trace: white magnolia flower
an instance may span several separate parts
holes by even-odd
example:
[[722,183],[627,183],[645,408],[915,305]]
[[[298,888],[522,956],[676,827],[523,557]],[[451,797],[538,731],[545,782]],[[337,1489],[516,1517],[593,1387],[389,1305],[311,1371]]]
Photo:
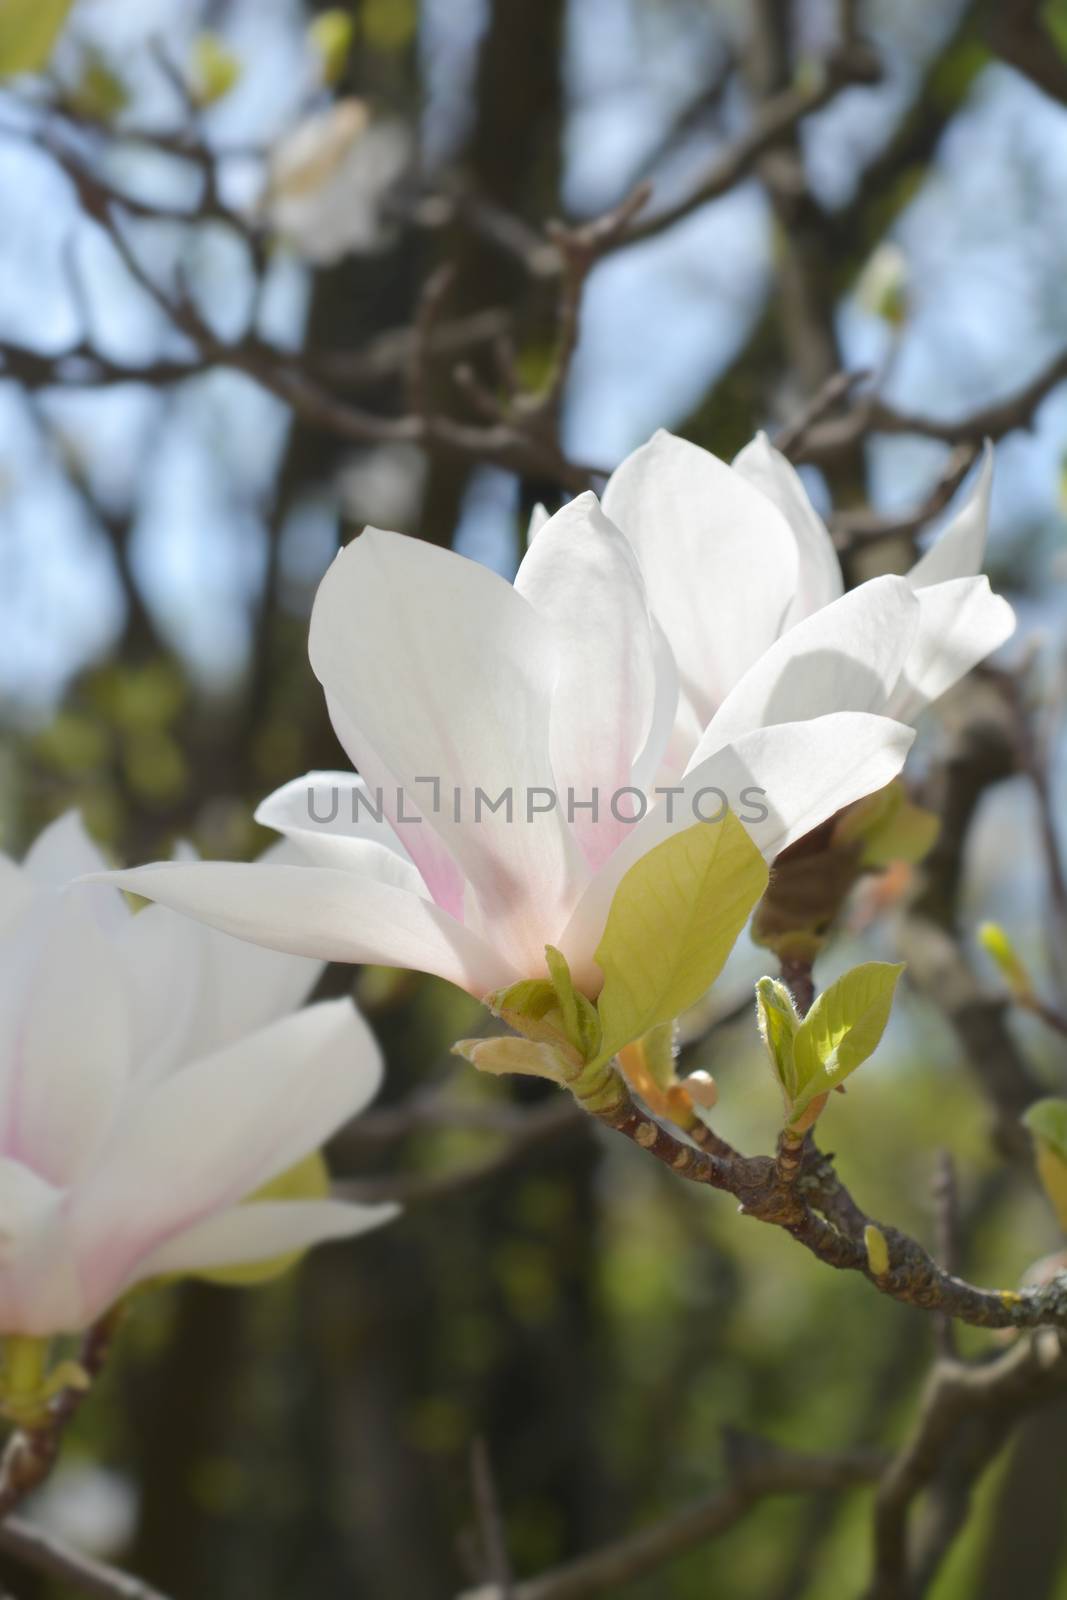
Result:
[[920,712],[1011,635],[1015,616],[982,575],[992,468],[990,448],[961,511],[906,577],[881,576],[845,593],[837,553],[794,468],[761,434],[729,465],[697,446],[662,431],[625,459],[607,483],[603,510],[626,536],[641,567],[653,613],[666,635],[678,665],[680,692],[668,766],[681,770],[753,726],[847,711],[874,713],[913,725]]
[[[749,715],[733,714],[730,735],[689,766],[683,793],[647,799],[675,723],[678,686],[675,666],[630,547],[587,493],[543,523],[513,585],[473,561],[419,541],[370,529],[339,555],[320,586],[312,618],[309,652],[339,736],[360,775],[320,773],[295,781],[263,802],[258,819],[298,842],[315,866],[166,863],[119,875],[122,884],[249,940],[340,961],[385,963],[433,972],[481,996],[521,977],[543,977],[545,944],[562,949],[577,984],[592,998],[603,982],[594,956],[616,886],[629,865],[674,829],[720,812],[715,790],[737,813],[768,860],[841,807],[891,781],[913,739],[910,729],[844,699],[841,712],[816,718],[802,697],[783,716],[759,689],[763,664],[752,656]],[[766,610],[756,577],[740,571],[731,641],[762,629]],[[726,468],[742,489],[727,508],[733,516],[766,502]],[[905,649],[892,637],[869,651],[886,669]],[[386,812],[377,822],[363,803],[368,797]],[[794,537],[772,507],[783,542]],[[730,545],[740,568],[747,563],[735,538]],[[669,513],[661,527],[666,542],[674,537]]]
[[352,96],[309,114],[280,140],[273,153],[261,207],[272,228],[309,262],[329,265],[349,253],[378,251],[389,239],[389,231],[382,212],[382,202],[409,163],[411,141],[405,126],[396,120],[374,119],[366,103]]
[[154,906],[134,914],[118,889],[100,885],[67,887],[71,878],[107,867],[73,814],[42,833],[21,867],[0,854],[0,1334],[44,1336],[84,1329],[135,1283],[161,1275],[218,1269],[273,1259],[325,1239],[358,1233],[392,1216],[393,1207],[361,1207],[328,1200],[256,1200],[247,1197],[312,1153],[373,1096],[380,1079],[380,1054],[366,1025],[346,1000],[296,1010],[320,970],[317,963],[258,950]]

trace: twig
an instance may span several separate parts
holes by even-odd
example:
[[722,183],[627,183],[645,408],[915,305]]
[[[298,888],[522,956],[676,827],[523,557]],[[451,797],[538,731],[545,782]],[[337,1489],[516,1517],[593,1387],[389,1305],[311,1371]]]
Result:
[[[875,1513],[875,1571],[864,1600],[911,1600],[926,1589],[913,1584],[908,1546],[909,1519],[914,1502],[943,1467],[964,1421],[977,1417],[987,1423],[977,1447],[970,1452],[965,1468],[967,1490],[1000,1448],[1008,1434],[1026,1412],[1067,1382],[1067,1352],[1060,1337],[1047,1330],[1020,1341],[993,1361],[977,1366],[941,1360],[932,1373],[915,1430],[903,1447],[880,1484]],[[947,1545],[927,1555],[927,1576]],[[948,1531],[950,1538],[961,1521],[957,1513]]]
[[997,439],[1016,429],[1031,427],[1036,410],[1052,390],[1067,379],[1067,352],[1060,353],[1028,383],[1007,398],[954,419],[944,420],[898,409],[876,395],[862,395],[840,419],[824,420],[809,428],[794,449],[795,460],[823,464],[849,452],[871,433],[919,435],[952,444],[968,442],[979,446],[986,438]]
[[122,1311],[121,1306],[112,1309],[86,1332],[79,1355],[79,1364],[88,1379],[87,1388],[66,1388],[50,1404],[44,1426],[18,1428],[9,1438],[0,1463],[0,1519],[4,1518],[46,1479],[55,1464],[66,1430],[83,1403],[89,1388],[103,1370]]
[[471,1449],[471,1482],[485,1578],[499,1600],[514,1600],[515,1593],[504,1525],[487,1443],[482,1436],[473,1441]]
[[[599,1119],[686,1180],[730,1193],[738,1200],[742,1214],[782,1228],[827,1266],[860,1274],[887,1296],[925,1310],[938,1311],[978,1327],[1027,1329],[1048,1325],[1067,1331],[1067,1273],[1040,1286],[1016,1291],[983,1290],[941,1269],[915,1239],[866,1215],[836,1175],[831,1161],[811,1146],[796,1181],[785,1181],[773,1157],[713,1154],[682,1141],[638,1106],[620,1080],[615,1103],[596,1113]],[[876,1275],[870,1268],[862,1231],[870,1224],[878,1228],[887,1242],[890,1271]]]
[[[619,1587],[654,1572],[698,1544],[724,1534],[761,1502],[775,1496],[847,1489],[875,1481],[884,1466],[884,1457],[860,1451],[825,1457],[804,1457],[747,1441],[730,1468],[728,1486],[671,1513],[645,1529],[514,1587],[513,1600],[585,1600],[600,1593],[615,1594]],[[499,1589],[486,1587],[466,1596],[462,1600],[501,1600]]]
[[[961,1244],[958,1189],[954,1162],[948,1150],[940,1150],[937,1155],[935,1176],[932,1188],[936,1219],[937,1252],[942,1265],[948,1272],[955,1274],[961,1269]],[[950,1317],[939,1314],[936,1323],[937,1342],[941,1355],[951,1358],[958,1353],[954,1325]]]
[[19,1517],[7,1517],[0,1525],[0,1548],[46,1577],[66,1583],[84,1594],[104,1600],[168,1600],[162,1592],[134,1576],[72,1549],[33,1523]]
[[978,454],[978,444],[968,442],[959,446],[952,451],[940,475],[923,501],[911,511],[900,514],[882,514],[861,509],[838,513],[830,518],[830,527],[839,549],[849,551],[859,544],[867,545],[886,538],[912,536],[947,506],[973,466]]

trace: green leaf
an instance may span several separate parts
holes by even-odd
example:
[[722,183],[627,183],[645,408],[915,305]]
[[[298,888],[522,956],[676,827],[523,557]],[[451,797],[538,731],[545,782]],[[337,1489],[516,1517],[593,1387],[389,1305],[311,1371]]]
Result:
[[598,1008],[603,1033],[598,1063],[609,1059],[623,1046],[670,1021],[702,997],[718,975],[768,880],[768,870],[755,844],[731,812],[717,823],[698,823],[668,838],[641,858],[628,870],[617,888],[595,958],[605,977]]
[[817,999],[795,1033],[794,1048],[797,1090],[793,1100],[791,1123],[818,1096],[829,1092],[843,1081],[874,1052],[885,1030],[903,964],[868,962],[854,968],[824,991]]
[[861,845],[860,866],[870,869],[884,868],[896,860],[916,864],[924,859],[936,841],[940,825],[938,816],[910,801],[902,780],[896,779],[886,787],[848,808],[834,835],[839,842]]
[[575,989],[568,964],[562,953],[549,944],[545,949],[546,962],[563,1021],[565,1035],[584,1061],[591,1060],[599,1051],[601,1039],[600,1021],[596,1009],[587,998]]
[[193,96],[198,106],[207,107],[222,99],[235,85],[242,75],[242,64],[236,55],[228,49],[217,34],[209,31],[201,33],[194,41],[192,53],[193,79]]
[[[244,1204],[253,1205],[259,1201],[296,1201],[319,1200],[328,1196],[330,1185],[328,1169],[320,1151],[315,1151],[250,1195]],[[300,1250],[267,1260],[210,1269],[190,1275],[215,1284],[238,1287],[254,1287],[274,1280],[299,1262],[305,1252]]]
[[354,35],[353,17],[349,11],[336,7],[321,13],[312,21],[308,29],[308,40],[321,59],[322,79],[327,86],[335,86],[342,76],[350,54]]
[[800,1022],[792,996],[786,985],[770,977],[763,977],[756,984],[757,1020],[760,1033],[768,1052],[773,1070],[781,1086],[788,1110],[792,1107],[797,1090],[797,1077],[794,1059],[794,1041]]
[[1003,927],[993,922],[986,922],[979,926],[977,937],[980,945],[995,963],[1016,998],[1030,998],[1033,993],[1033,983],[1026,968]]
[[1034,1137],[1036,1165],[1044,1189],[1062,1227],[1067,1231],[1067,1100],[1050,1098],[1037,1102],[1028,1108],[1022,1119]]
[[485,1039],[470,1039],[457,1041],[452,1047],[452,1053],[466,1060],[478,1070],[494,1075],[515,1074],[542,1078],[565,1086],[574,1068],[567,1064],[553,1045],[508,1035]]
[[493,1015],[526,1039],[555,1046],[564,1045],[573,1050],[567,1035],[566,1027],[557,992],[552,982],[546,979],[529,979],[520,981],[502,990],[495,991],[484,998],[484,1003]]
[[41,71],[47,64],[73,4],[73,0],[0,0],[0,77]]

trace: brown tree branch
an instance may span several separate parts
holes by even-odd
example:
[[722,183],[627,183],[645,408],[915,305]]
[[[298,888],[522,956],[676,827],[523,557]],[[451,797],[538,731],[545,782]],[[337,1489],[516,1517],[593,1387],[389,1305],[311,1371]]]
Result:
[[[618,1587],[652,1573],[699,1544],[726,1533],[765,1499],[784,1495],[847,1490],[876,1480],[885,1462],[875,1453],[859,1451],[824,1457],[794,1455],[757,1442],[743,1441],[728,1469],[728,1486],[669,1514],[649,1527],[514,1587],[512,1600],[585,1600],[600,1593],[616,1594]],[[501,1600],[501,1590],[491,1585],[466,1594],[463,1600]]]
[[[1020,1341],[992,1361],[977,1366],[944,1359],[933,1369],[915,1429],[883,1478],[878,1491],[874,1528],[875,1571],[864,1600],[912,1600],[925,1591],[925,1585],[963,1520],[971,1486],[1000,1449],[1006,1437],[1028,1411],[1067,1384],[1067,1348],[1058,1334],[1045,1330]],[[961,1462],[963,1497],[925,1551],[923,1585],[914,1582],[908,1536],[911,1513],[916,1500],[944,1469],[964,1424],[976,1421],[982,1424]]]

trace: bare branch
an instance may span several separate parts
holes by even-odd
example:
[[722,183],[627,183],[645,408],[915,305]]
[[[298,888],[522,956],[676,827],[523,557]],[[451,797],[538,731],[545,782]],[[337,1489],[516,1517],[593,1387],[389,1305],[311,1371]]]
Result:
[[[618,1587],[652,1573],[695,1546],[726,1533],[765,1499],[785,1495],[850,1489],[876,1480],[885,1463],[877,1454],[859,1451],[824,1457],[794,1455],[755,1441],[743,1440],[728,1467],[728,1486],[673,1512],[647,1528],[514,1587],[513,1600],[585,1600],[600,1593],[616,1594]],[[501,1600],[501,1589],[489,1585],[464,1596],[461,1600]]]
[[68,1584],[81,1593],[102,1600],[168,1600],[161,1592],[138,1578],[70,1548],[36,1525],[22,1518],[9,1517],[0,1523],[0,1548],[43,1576]]

